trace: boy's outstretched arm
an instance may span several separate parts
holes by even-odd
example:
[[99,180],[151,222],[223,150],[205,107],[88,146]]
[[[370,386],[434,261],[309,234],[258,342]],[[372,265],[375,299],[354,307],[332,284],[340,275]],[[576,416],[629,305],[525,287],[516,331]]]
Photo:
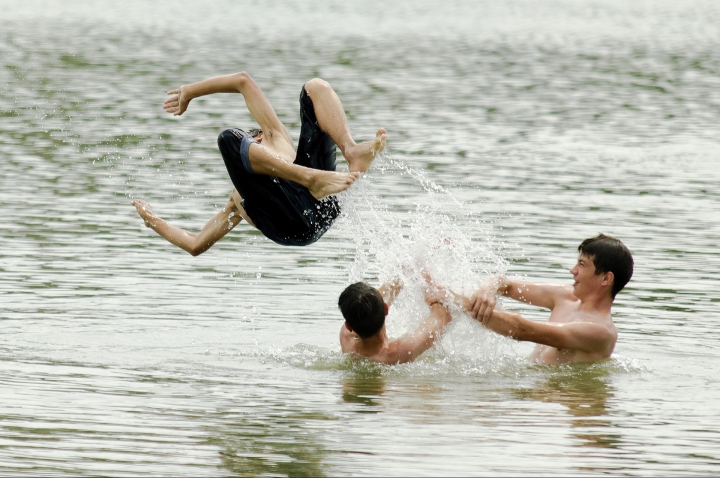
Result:
[[264,136],[270,139],[276,134],[282,135],[292,146],[292,139],[284,124],[280,121],[273,108],[256,82],[245,72],[238,73],[219,76],[188,85],[184,85],[176,89],[168,91],[167,95],[174,95],[165,101],[163,107],[165,111],[176,116],[181,115],[186,111],[191,100],[199,97],[217,93],[242,93],[250,113],[260,126],[263,131]]
[[614,345],[613,335],[607,326],[598,323],[581,321],[566,323],[539,323],[528,320],[516,313],[508,312],[501,309],[495,309],[489,319],[480,321],[484,326],[497,333],[521,341],[526,341],[549,346],[562,350],[578,350],[589,353],[606,351],[609,346],[611,352]]
[[564,285],[546,284],[538,284],[525,281],[515,280],[501,275],[491,277],[468,298],[469,303],[466,307],[473,318],[484,323],[489,319],[496,305],[497,295],[502,295],[512,299],[552,310],[559,299],[570,298],[572,294],[572,288]]
[[201,254],[207,250],[237,225],[243,219],[235,203],[231,197],[225,207],[209,220],[200,232],[196,234],[179,228],[168,223],[154,214],[148,203],[142,200],[134,200],[130,203],[135,206],[139,215],[143,218],[146,226],[152,229],[168,241],[194,256]]

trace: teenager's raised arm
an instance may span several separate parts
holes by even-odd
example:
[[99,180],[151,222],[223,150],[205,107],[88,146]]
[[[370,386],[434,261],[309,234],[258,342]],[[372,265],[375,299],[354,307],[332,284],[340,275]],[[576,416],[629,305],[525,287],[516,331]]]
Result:
[[450,323],[452,318],[448,309],[441,304],[436,302],[430,306],[431,314],[415,331],[400,338],[396,342],[396,349],[395,351],[396,363],[404,363],[412,361],[432,346],[440,337],[445,327]]
[[168,91],[167,95],[175,95],[166,100],[163,107],[167,112],[176,116],[181,115],[186,111],[191,100],[206,95],[218,93],[241,93],[251,114],[263,130],[264,136],[272,138],[275,134],[280,134],[292,145],[292,140],[289,133],[277,116],[274,110],[255,81],[245,72],[219,76],[188,85],[184,85],[177,89]]
[[400,293],[404,286],[404,283],[398,278],[394,279],[394,280],[379,287],[378,290],[383,298],[384,301],[388,306],[392,304],[399,293]]

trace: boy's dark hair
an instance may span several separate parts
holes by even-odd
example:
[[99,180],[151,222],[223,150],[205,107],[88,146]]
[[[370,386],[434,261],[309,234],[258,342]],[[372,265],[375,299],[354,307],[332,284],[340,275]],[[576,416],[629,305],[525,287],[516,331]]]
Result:
[[633,273],[634,262],[630,251],[621,241],[613,237],[602,234],[599,235],[583,241],[578,248],[579,253],[592,258],[595,268],[595,275],[611,272],[615,275],[611,291],[613,299],[618,292],[622,290],[629,281]]
[[346,321],[352,330],[358,334],[361,338],[369,338],[378,332],[384,324],[385,320],[385,305],[382,297],[378,290],[363,282],[358,282],[348,286],[341,294],[338,301],[338,305]]
[[248,133],[252,138],[256,138],[261,134],[263,133],[262,129],[255,128],[248,131]]

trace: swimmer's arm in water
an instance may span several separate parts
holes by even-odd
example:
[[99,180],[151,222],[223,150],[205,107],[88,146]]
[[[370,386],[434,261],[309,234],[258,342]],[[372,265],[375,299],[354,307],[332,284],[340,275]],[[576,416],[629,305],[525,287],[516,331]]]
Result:
[[141,200],[135,200],[131,202],[136,208],[138,213],[143,219],[146,226],[152,229],[168,241],[194,256],[198,255],[204,252],[236,226],[242,219],[235,202],[231,197],[226,206],[211,219],[206,224],[200,232],[196,234],[179,228],[168,223],[159,217],[154,215],[148,203]]
[[167,95],[175,95],[165,101],[163,108],[168,112],[176,116],[181,115],[186,111],[191,100],[203,96],[218,93],[241,93],[245,100],[248,110],[260,126],[266,139],[272,140],[275,134],[279,134],[292,145],[292,139],[284,124],[280,121],[271,105],[255,81],[245,72],[219,76],[188,85],[184,85],[177,89],[168,91]]
[[406,363],[414,360],[433,345],[441,336],[445,328],[451,321],[452,317],[447,308],[437,301],[430,306],[431,312],[429,317],[413,332],[398,339],[392,344],[393,352],[393,358],[389,363]]
[[596,352],[603,352],[614,345],[614,337],[612,333],[606,326],[591,322],[549,323],[539,323],[528,320],[518,314],[505,311],[501,309],[495,309],[489,319],[481,321],[484,326],[497,333],[521,341],[527,341],[550,346],[562,350],[578,350],[591,353]]

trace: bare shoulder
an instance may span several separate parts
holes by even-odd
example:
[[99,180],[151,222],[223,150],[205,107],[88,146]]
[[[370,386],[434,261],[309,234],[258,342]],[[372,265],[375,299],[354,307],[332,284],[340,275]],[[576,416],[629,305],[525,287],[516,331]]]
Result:
[[375,355],[367,358],[373,361],[383,364],[388,365],[395,365],[402,362],[398,359],[398,355],[390,343],[388,346],[379,353]]
[[578,304],[580,300],[573,292],[573,287],[570,285],[566,285],[548,284],[546,286],[554,298],[557,306],[567,304]]
[[555,287],[555,293],[560,297],[564,299],[573,301],[580,300],[573,294],[573,286],[569,285],[560,285],[556,284],[551,287]]
[[355,352],[354,342],[355,338],[355,334],[349,331],[345,326],[344,323],[341,327],[339,339],[340,339],[341,349],[343,353],[348,353]]
[[389,343],[382,352],[381,362],[387,364],[396,364],[405,363],[413,360],[414,356],[411,351],[412,344],[407,343],[404,336]]

